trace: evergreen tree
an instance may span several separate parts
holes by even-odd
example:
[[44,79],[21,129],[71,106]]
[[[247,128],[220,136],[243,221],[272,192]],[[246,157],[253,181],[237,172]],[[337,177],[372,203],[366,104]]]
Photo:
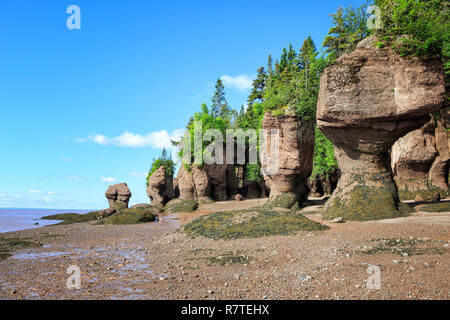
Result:
[[316,58],[317,54],[316,47],[310,35],[304,42],[302,48],[300,49],[299,60],[299,66],[301,70],[303,70],[304,74],[305,84],[305,89],[308,90],[309,86],[309,81],[311,64]]
[[147,187],[148,185],[148,181],[152,174],[161,167],[164,166],[165,170],[168,175],[173,175],[175,171],[175,163],[172,159],[171,155],[168,155],[168,154],[165,148],[163,148],[162,153],[160,157],[156,159],[153,159],[150,169],[147,176]]
[[263,98],[263,97],[267,75],[264,69],[264,67],[260,67],[257,71],[257,77],[253,82],[252,89],[247,101],[248,106],[251,106],[256,100],[260,100],[260,102]]
[[231,125],[234,119],[233,119],[236,115],[236,111],[231,109],[225,97],[225,88],[221,79],[218,79],[215,88],[215,92],[212,99],[211,114],[214,118],[220,117]]
[[343,54],[351,51],[356,47],[357,43],[367,37],[370,33],[367,26],[367,23],[369,16],[367,9],[367,4],[366,4],[358,8],[351,7],[344,9],[340,7],[335,14],[331,15],[333,19],[333,26],[329,31],[323,43],[323,47],[328,49],[324,52],[330,53],[336,57],[338,57]]

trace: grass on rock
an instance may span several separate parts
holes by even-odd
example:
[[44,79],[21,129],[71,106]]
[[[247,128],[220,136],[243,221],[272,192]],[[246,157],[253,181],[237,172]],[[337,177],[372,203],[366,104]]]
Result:
[[98,218],[98,212],[89,212],[91,213],[83,214],[70,213],[60,214],[51,215],[47,216],[41,218],[44,220],[62,220],[61,222],[56,225],[64,225],[76,223],[81,222],[85,222],[95,220],[99,219]]
[[185,225],[184,230],[189,236],[202,236],[214,239],[234,239],[246,237],[255,238],[274,235],[289,235],[298,231],[311,231],[328,229],[328,227],[314,221],[310,220],[299,214],[293,211],[287,212],[277,211],[264,208],[253,209],[227,212],[219,212],[201,217]]
[[37,247],[41,246],[41,243],[34,242],[29,240],[30,239],[15,237],[0,237],[0,260],[2,260],[6,259],[11,256],[13,251],[20,249],[31,247]]
[[120,211],[105,219],[100,221],[99,224],[125,225],[133,224],[137,224],[151,222],[155,221],[157,214],[155,214],[155,210],[151,208],[131,208],[129,209],[125,209]]
[[[115,225],[124,224],[137,224],[156,221],[155,220],[159,212],[158,208],[151,207],[147,208],[134,208],[124,209],[106,218],[99,221],[98,224],[111,224]],[[59,214],[48,216],[41,218],[47,220],[63,220],[56,225],[66,225],[81,222],[95,221],[99,219],[98,212],[92,212],[85,214],[77,214],[73,213]]]
[[419,208],[420,211],[431,212],[450,212],[450,202],[439,202],[441,203],[436,203],[423,206]]

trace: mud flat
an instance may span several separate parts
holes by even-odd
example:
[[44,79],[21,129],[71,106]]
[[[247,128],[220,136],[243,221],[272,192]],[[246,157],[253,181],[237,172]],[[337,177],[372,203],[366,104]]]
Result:
[[[20,240],[17,247],[12,248],[11,255],[0,261],[0,299],[450,299],[450,293],[450,212],[421,212],[421,206],[417,206],[411,216],[396,219],[362,222],[355,221],[337,224],[321,220],[322,203],[302,209],[305,217],[328,226],[325,230],[295,232],[289,235],[217,240],[199,236],[192,238],[183,231],[183,225],[202,215],[228,210],[243,210],[263,205],[266,200],[250,200],[241,202],[225,202],[203,205],[194,213],[172,214],[162,218],[160,222],[137,225],[96,225],[92,222],[53,226],[7,233],[0,236],[2,243],[10,239]],[[69,275],[66,271],[71,264],[81,267],[81,290],[67,289],[66,284]],[[367,270],[370,265],[378,265],[381,271],[381,285],[379,290],[368,290],[366,282],[369,277]]]

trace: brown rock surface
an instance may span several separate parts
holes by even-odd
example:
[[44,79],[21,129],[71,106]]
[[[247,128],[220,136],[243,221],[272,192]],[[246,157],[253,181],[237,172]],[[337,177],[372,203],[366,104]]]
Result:
[[441,110],[440,118],[436,118],[436,126],[435,131],[436,149],[438,154],[434,161],[429,173],[429,181],[428,181],[430,188],[439,190],[441,192],[441,196],[445,197],[449,195],[448,177],[449,177],[450,148],[450,143],[449,134],[448,127],[449,129],[449,124],[446,120],[450,114],[449,110]]
[[130,199],[132,195],[126,183],[120,183],[118,184],[109,186],[105,194],[106,197],[110,206],[110,208],[114,208],[117,210],[123,209],[124,208],[128,208],[129,199]]
[[179,198],[185,200],[191,200],[195,199],[195,187],[192,173],[188,171],[184,164],[182,164],[178,172],[177,178],[179,193]]
[[174,198],[173,181],[173,176],[167,174],[166,169],[163,165],[152,174],[148,180],[147,194],[151,201],[152,205],[158,205],[163,206],[169,201]]
[[193,179],[197,196],[199,202],[204,202],[208,203],[212,201],[211,196],[211,192],[212,184],[208,174],[205,170],[200,168],[195,165],[192,165],[191,167]]
[[437,154],[434,132],[435,128],[434,121],[431,121],[418,130],[414,130],[398,140],[393,146],[391,150],[391,164],[395,182],[396,182],[399,192],[399,196],[401,200],[411,200],[418,194],[425,198],[429,192],[428,183],[428,174]]
[[[276,169],[276,164],[273,166],[274,157],[271,153],[272,135],[268,134],[267,139],[267,144],[261,155],[261,163],[264,173],[264,177],[266,184],[270,190],[270,194],[269,201],[275,204],[283,206],[284,201],[283,198],[287,197],[298,203],[306,199],[309,191],[307,184],[308,179],[311,174],[313,162],[314,144],[314,126],[312,122],[303,122],[297,115],[283,115],[276,117],[270,112],[265,114],[263,121],[263,129],[269,133],[273,130],[278,130],[279,136],[279,149],[278,170],[273,171],[272,169]],[[287,206],[293,205],[290,199]]]
[[212,164],[206,165],[205,163],[204,168],[211,180],[212,185],[211,192],[212,192],[211,197],[216,201],[224,201],[228,199],[227,188],[227,164]]
[[445,92],[443,66],[439,59],[401,58],[389,48],[377,49],[375,45],[379,40],[373,36],[360,42],[354,52],[342,56],[332,65],[325,70],[321,78],[317,115],[319,129],[335,144],[336,155],[342,175],[337,188],[325,206],[324,218],[331,219],[342,217],[347,220],[363,220],[396,217],[400,215],[398,194],[391,173],[388,150],[399,138],[411,131],[419,128],[429,120],[428,114],[437,111],[441,108]]

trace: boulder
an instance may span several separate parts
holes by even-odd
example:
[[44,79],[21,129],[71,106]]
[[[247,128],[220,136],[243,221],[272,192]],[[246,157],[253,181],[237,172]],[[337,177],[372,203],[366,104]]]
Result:
[[[306,198],[309,192],[307,182],[312,172],[314,148],[314,123],[311,121],[304,121],[294,114],[275,116],[269,111],[264,117],[262,126],[266,133],[274,132],[278,132],[279,144],[279,151],[278,155],[271,153],[272,144],[277,142],[271,134],[267,134],[261,153],[261,163],[266,184],[270,190],[269,202],[283,207],[303,202]],[[285,198],[290,201],[284,201]]]
[[174,198],[173,181],[173,175],[168,175],[164,166],[160,166],[149,178],[148,181],[147,194],[149,197],[152,204],[158,206],[163,206],[169,201]]
[[445,91],[443,66],[440,59],[426,59],[415,57],[402,58],[389,47],[380,49],[375,46],[379,41],[374,35],[360,42],[355,50],[338,58],[334,64],[325,69],[321,77],[320,88],[317,109],[317,121],[319,129],[333,142],[341,174],[337,188],[325,205],[323,215],[326,220],[342,217],[346,220],[365,220],[397,217],[401,215],[402,208],[392,176],[389,158],[389,150],[398,139],[410,132],[419,128],[429,121],[429,113],[438,111],[442,106]]
[[98,211],[98,219],[103,219],[112,215],[118,211],[114,208],[108,208],[110,209],[106,209]]
[[132,195],[126,183],[120,183],[118,184],[109,186],[105,194],[105,195],[108,200],[108,201],[110,208],[113,208],[119,211],[123,209],[128,208],[129,199],[130,199]]
[[243,200],[243,196],[240,194],[236,194],[235,197],[235,201],[238,201],[239,202]]

